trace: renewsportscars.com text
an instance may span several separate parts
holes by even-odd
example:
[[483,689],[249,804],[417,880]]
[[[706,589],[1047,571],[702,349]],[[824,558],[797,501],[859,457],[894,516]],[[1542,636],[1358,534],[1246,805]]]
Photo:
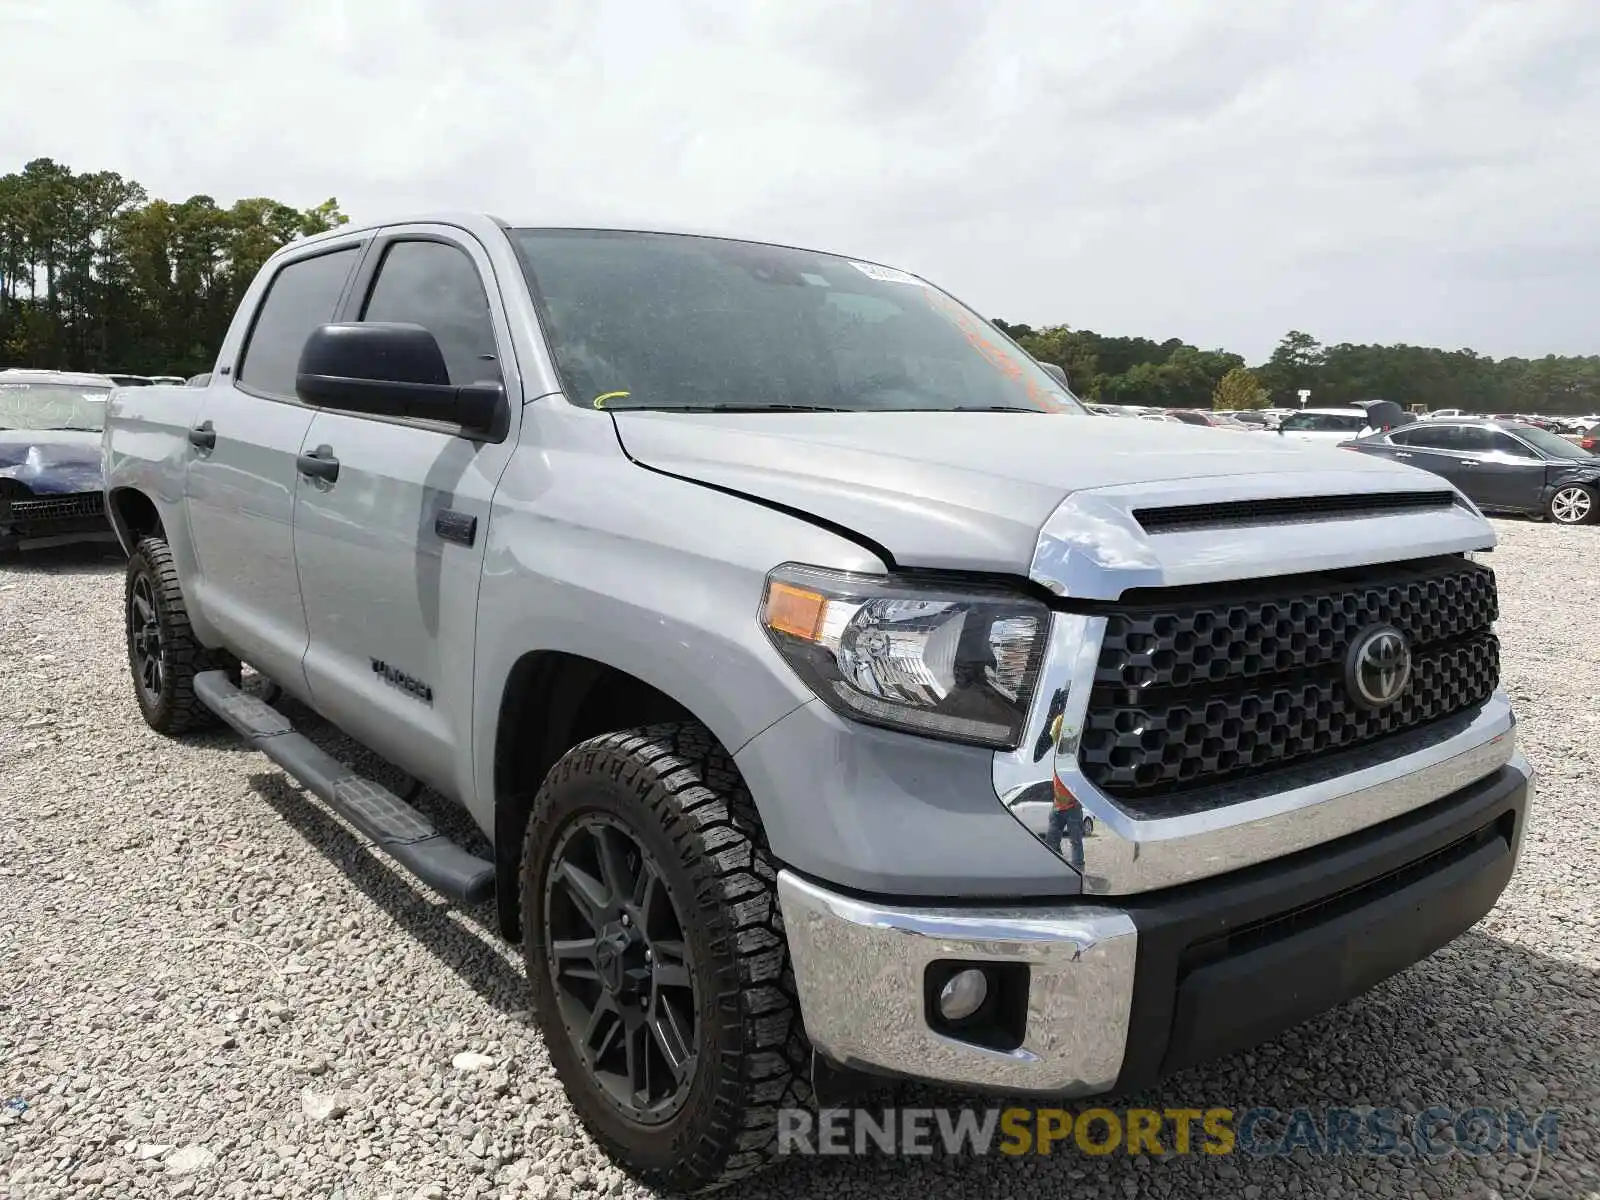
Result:
[[1165,1108],[1091,1109],[1027,1108],[956,1109],[939,1108],[784,1110],[778,1115],[777,1146],[780,1155],[930,1154],[1020,1155],[1066,1153],[1166,1156],[1243,1154],[1255,1157],[1286,1155],[1300,1148],[1315,1156],[1420,1157],[1557,1152],[1561,1114],[1553,1110],[1529,1115],[1517,1109],[1476,1107],[1457,1110],[1441,1104],[1414,1113],[1392,1108]]

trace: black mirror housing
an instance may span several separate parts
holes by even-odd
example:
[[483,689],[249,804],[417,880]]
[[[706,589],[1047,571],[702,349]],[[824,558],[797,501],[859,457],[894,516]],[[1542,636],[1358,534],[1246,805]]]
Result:
[[368,414],[449,422],[473,431],[490,431],[499,423],[504,406],[504,388],[499,384],[451,385],[443,355],[433,335],[420,325],[376,322],[324,324],[313,331],[302,350],[296,373],[296,392],[302,402],[313,406]]

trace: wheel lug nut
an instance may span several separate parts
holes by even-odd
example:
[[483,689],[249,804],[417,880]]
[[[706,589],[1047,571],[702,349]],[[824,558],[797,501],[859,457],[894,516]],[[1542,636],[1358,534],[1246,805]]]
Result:
[[645,962],[653,962],[653,952],[647,948],[644,955]]
[[631,919],[628,914],[624,913],[621,918],[621,924],[624,928],[631,926]]

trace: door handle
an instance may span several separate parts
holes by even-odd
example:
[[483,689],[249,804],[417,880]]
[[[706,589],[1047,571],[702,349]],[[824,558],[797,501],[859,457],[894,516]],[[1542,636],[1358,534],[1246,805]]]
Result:
[[188,439],[192,446],[200,450],[209,451],[215,448],[217,437],[212,422],[208,420],[188,430]]
[[324,444],[309,452],[300,454],[297,459],[298,470],[302,475],[331,483],[336,481],[339,473],[339,461],[334,455],[331,446]]
[[1394,456],[1399,459],[1409,459],[1413,457],[1412,453],[1404,452],[1399,452],[1397,451]]

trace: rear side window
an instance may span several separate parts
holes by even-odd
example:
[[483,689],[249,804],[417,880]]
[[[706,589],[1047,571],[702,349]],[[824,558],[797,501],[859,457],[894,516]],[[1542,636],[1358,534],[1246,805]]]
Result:
[[315,328],[332,320],[341,295],[357,257],[357,247],[353,246],[285,264],[272,279],[255,321],[238,372],[238,382],[270,395],[292,398],[295,394],[295,376],[300,354],[306,340]]
[[1455,450],[1464,449],[1460,426],[1438,426],[1420,423],[1392,433],[1390,440],[1396,444],[1424,448]]
[[407,323],[421,326],[433,334],[443,354],[451,384],[462,385],[502,381],[487,294],[472,260],[459,247],[432,241],[396,241],[386,251],[362,315],[362,321]]

